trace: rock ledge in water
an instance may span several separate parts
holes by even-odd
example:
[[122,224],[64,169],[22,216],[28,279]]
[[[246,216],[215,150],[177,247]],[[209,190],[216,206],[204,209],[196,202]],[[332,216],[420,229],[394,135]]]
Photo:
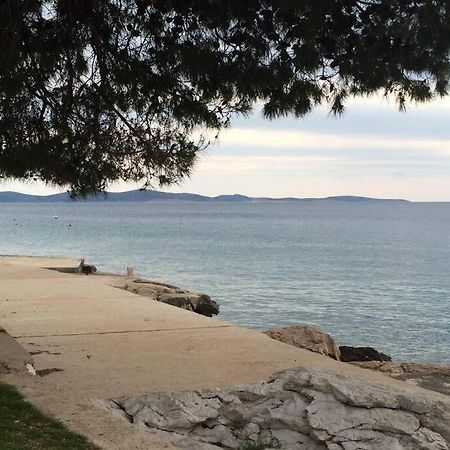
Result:
[[413,384],[422,388],[434,391],[445,395],[450,396],[450,365],[407,363],[392,362],[391,357],[378,351],[371,347],[360,347],[340,346],[337,351],[332,350],[336,345],[333,338],[316,327],[304,326],[293,326],[289,327],[273,329],[265,332],[269,337],[291,345],[319,353],[335,359],[340,355],[340,361],[349,363],[363,368],[381,372],[390,377]]
[[351,362],[374,361],[392,361],[391,357],[387,355],[382,353],[371,347],[361,347],[343,346],[339,346],[340,351],[341,355],[341,361],[346,362]]
[[219,305],[207,295],[184,290],[172,285],[137,278],[135,279],[127,280],[122,289],[135,293],[135,294],[150,298],[154,300],[194,312],[203,315],[210,317],[219,313]]
[[190,292],[181,292],[177,293],[166,293],[160,294],[157,298],[158,301],[175,306],[185,309],[210,317],[219,313],[219,307],[216,302],[212,301],[209,295]]
[[364,362],[352,362],[351,364],[364,368],[379,371],[393,378],[400,380],[443,394],[450,396],[450,365],[425,364],[411,363],[403,363],[375,361],[368,361]]

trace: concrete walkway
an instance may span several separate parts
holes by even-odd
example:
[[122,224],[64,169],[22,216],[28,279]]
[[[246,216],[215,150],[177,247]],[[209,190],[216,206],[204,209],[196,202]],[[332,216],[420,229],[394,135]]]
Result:
[[55,267],[55,261],[40,260],[40,264],[27,264],[26,260],[1,258],[0,263],[0,325],[19,341],[33,356],[36,370],[45,370],[48,374],[42,377],[2,377],[19,386],[33,403],[65,421],[73,428],[89,436],[95,443],[109,449],[171,448],[144,430],[140,430],[98,408],[92,400],[160,391],[175,391],[210,387],[214,388],[264,380],[277,371],[296,366],[336,368],[336,370],[363,374],[371,380],[392,385],[401,383],[379,374],[367,371],[274,341],[262,334],[147,299],[107,285],[103,276],[67,274],[41,268],[36,265]]
[[56,269],[61,269],[62,271],[70,269],[74,270],[79,269],[82,263],[83,259],[81,258],[55,257],[24,256],[16,256],[0,255],[0,264],[15,265],[43,268]]

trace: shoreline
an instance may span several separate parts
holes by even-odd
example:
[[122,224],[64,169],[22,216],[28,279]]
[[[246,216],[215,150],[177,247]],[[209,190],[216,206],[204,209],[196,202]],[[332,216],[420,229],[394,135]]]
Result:
[[[107,276],[62,273],[24,264],[6,264],[4,258],[0,262],[0,305],[2,316],[0,324],[33,358],[34,368],[44,376],[12,373],[1,375],[1,379],[17,386],[34,405],[67,423],[69,427],[87,436],[96,444],[108,449],[171,448],[178,445],[173,438],[179,435],[174,427],[169,436],[160,433],[158,426],[149,426],[144,430],[112,414],[110,403],[115,398],[128,411],[128,404],[160,391],[169,402],[178,402],[180,393],[199,392],[208,405],[208,390],[223,389],[232,396],[233,386],[245,384],[251,389],[264,389],[269,401],[272,396],[264,382],[281,370],[280,380],[287,376],[301,384],[311,376],[314,399],[326,395],[335,402],[337,415],[330,418],[327,423],[339,423],[344,392],[354,391],[357,396],[352,411],[358,418],[367,413],[367,395],[371,392],[379,392],[377,399],[381,408],[388,408],[387,398],[405,398],[410,402],[397,407],[395,421],[407,413],[421,420],[407,405],[420,401],[448,408],[448,419],[432,417],[422,426],[431,433],[441,434],[440,422],[450,430],[450,397],[398,380],[271,339],[263,334],[155,301],[146,301],[134,293],[105,284]],[[303,432],[289,422],[289,416],[283,416],[283,439],[295,432],[299,437]],[[292,392],[283,390],[276,393],[288,402],[293,401]],[[311,431],[318,448],[323,448],[325,435],[316,435]],[[372,417],[374,427],[382,429],[383,440],[390,433]],[[328,391],[322,379],[328,379],[326,386],[336,386],[337,391]],[[415,439],[408,429],[401,439]],[[304,427],[315,427],[312,415]],[[298,408],[313,408],[309,403],[299,403]],[[219,432],[228,433],[217,425],[213,429]],[[444,432],[439,439],[450,443]],[[192,435],[203,429],[200,423]],[[221,448],[236,448],[227,444]],[[219,439],[215,434],[211,439]]]
[[[373,348],[365,346],[346,346],[338,345],[333,336],[310,324],[300,324],[296,326],[279,327],[260,332],[278,341],[332,358],[361,368],[380,372],[392,378],[411,383],[423,388],[432,390],[441,394],[450,395],[450,364],[437,364],[421,363],[413,361],[397,361]],[[182,302],[169,301],[165,302],[158,297],[158,288],[168,288],[172,291],[184,293],[193,293],[189,291],[183,290],[174,285],[131,275],[105,272],[96,272],[93,277],[106,277],[107,283],[114,287],[127,290],[150,300],[163,302],[195,313],[202,314],[201,310],[195,310],[190,302],[184,302],[185,296],[178,297]],[[217,313],[220,321],[219,305],[217,305]],[[340,354],[345,350],[345,356]],[[133,282],[138,279],[138,283]]]
[[[208,318],[217,315],[220,321],[220,305],[213,301],[208,294],[201,294],[196,291],[179,287],[166,281],[153,280],[134,273],[135,267],[126,267],[124,273],[120,273],[112,271],[99,271],[96,265],[85,263],[85,258],[80,257],[54,256],[16,255],[0,254],[0,263],[5,262],[27,266],[34,266],[57,271],[62,273],[90,275],[95,280],[99,280],[112,287],[125,290],[146,298],[161,302],[156,291],[159,286],[165,292],[166,288],[182,294],[204,295],[217,306],[217,311],[212,314],[205,314]],[[387,359],[360,359],[353,362],[387,362],[399,365],[416,365],[426,367],[450,367],[450,363],[432,363],[412,361],[394,360],[389,355]],[[351,349],[368,349],[379,355],[387,356],[379,350],[367,345],[360,346],[356,342],[351,345],[337,345]],[[305,323],[275,327],[280,329],[294,327],[298,325],[316,328],[322,333],[330,337],[334,343],[335,339],[331,334],[322,330],[316,325]],[[162,301],[163,303],[193,312],[197,312],[184,304],[171,303]],[[250,330],[266,333],[268,330],[248,328]],[[247,327],[240,325],[235,325],[243,328]]]
[[[111,271],[99,271],[97,266],[93,264],[86,264],[84,257],[51,256],[0,254],[0,263],[4,262],[26,266],[39,267],[56,271],[62,273],[75,274],[94,275],[94,279],[101,280],[110,286],[120,289],[127,290],[132,293],[158,301],[157,292],[152,291],[152,288],[159,288],[173,290],[181,294],[185,294],[206,295],[211,301],[211,297],[207,294],[201,294],[197,291],[179,287],[166,281],[153,280],[144,276],[134,273],[135,267],[126,267],[123,273]],[[405,365],[412,364],[434,367],[449,367],[450,363],[435,363],[421,362],[406,360],[392,360],[390,356],[388,360],[378,359],[364,359],[358,360],[359,362],[382,361],[392,362],[399,365],[401,364]],[[359,346],[357,342],[350,344],[340,344],[339,346],[358,349],[371,349],[375,352],[384,355],[380,350],[367,345]],[[316,324],[305,323],[301,323],[294,325],[279,326],[275,328],[287,328],[298,325],[317,328],[334,340],[335,338],[330,334],[321,330]],[[194,312],[191,308],[167,302],[165,303]],[[220,314],[220,305],[213,301],[217,306],[217,311],[211,315],[205,314],[209,317]],[[248,328],[250,330],[266,333],[267,330],[262,329]],[[136,285],[142,285],[143,289],[136,289]],[[235,324],[239,327],[246,328],[244,325]],[[150,285],[149,290],[145,289],[146,285]],[[217,319],[221,320],[220,315]]]
[[[85,258],[74,258],[59,256],[0,255],[0,263],[6,260],[13,263],[43,267],[63,273],[82,274],[89,275],[91,279],[101,282],[109,286],[131,292],[145,298],[163,303],[209,317],[220,314],[220,306],[207,295],[180,288],[167,282],[155,281],[134,274],[134,268],[127,267],[125,273],[121,274],[116,272],[98,271],[95,265],[85,264]],[[309,324],[300,324],[276,328],[284,334],[283,338],[273,338],[282,342],[323,355],[323,343],[330,340],[335,347],[348,349],[353,354],[351,359],[342,361],[362,368],[380,372],[395,379],[403,380],[446,395],[450,395],[450,364],[444,363],[424,363],[412,361],[397,361],[371,347],[349,346],[338,346],[333,336],[321,330],[317,326]],[[312,339],[320,340],[319,351],[316,350],[317,345],[304,337],[299,338],[295,331],[298,326],[314,330],[319,333]],[[270,330],[255,330],[270,336]],[[360,358],[354,358],[355,351],[359,353]],[[293,337],[291,329],[294,329]],[[336,359],[335,355],[330,357]]]
[[[438,208],[422,217],[419,210],[401,213],[396,209],[370,213],[365,207],[360,211],[343,215],[332,207],[302,212],[295,207],[249,211],[243,206],[233,212],[228,208],[218,211],[188,206],[152,208],[131,204],[129,213],[117,214],[109,208],[95,208],[82,218],[74,208],[44,207],[6,211],[2,216],[6,234],[13,239],[4,245],[4,253],[45,253],[88,256],[88,260],[111,272],[121,272],[127,264],[135,265],[149,279],[166,280],[181,287],[200,289],[214,296],[222,306],[221,318],[243,326],[259,330],[290,323],[315,323],[346,345],[372,345],[402,361],[420,361],[424,363],[450,363],[447,352],[449,319],[444,313],[450,291],[444,264],[450,252],[446,239],[445,216]],[[435,223],[439,238],[433,239],[431,222]],[[404,224],[412,231],[405,235],[400,224]],[[336,237],[329,239],[335,229]],[[13,215],[17,220],[17,227],[13,222]]]

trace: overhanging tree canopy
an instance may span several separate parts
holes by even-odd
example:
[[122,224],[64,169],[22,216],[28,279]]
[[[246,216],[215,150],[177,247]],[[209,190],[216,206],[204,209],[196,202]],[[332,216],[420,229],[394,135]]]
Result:
[[401,108],[409,101],[425,101],[446,93],[449,79],[450,23],[449,0],[125,0],[0,0],[0,177],[33,178],[60,185],[69,185],[74,195],[103,190],[109,182],[120,179],[164,184],[176,182],[189,173],[198,154],[208,143],[198,130],[219,130],[228,125],[231,114],[249,112],[256,101],[262,102],[264,114],[269,118],[290,114],[301,117],[320,104],[328,103],[333,113],[341,113],[345,99],[352,95],[366,95],[382,90],[396,96]]

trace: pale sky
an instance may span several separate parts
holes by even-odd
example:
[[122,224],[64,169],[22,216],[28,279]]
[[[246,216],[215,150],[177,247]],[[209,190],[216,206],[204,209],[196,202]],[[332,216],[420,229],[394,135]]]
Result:
[[[238,193],[254,196],[288,197],[321,197],[335,195],[356,195],[383,198],[403,198],[419,201],[450,201],[450,97],[420,106],[409,106],[406,113],[399,112],[396,105],[381,97],[349,101],[344,116],[338,119],[329,117],[326,109],[320,109],[303,119],[285,118],[267,122],[257,111],[250,118],[237,118],[232,123],[231,129],[221,133],[218,143],[209,148],[194,170],[190,179],[170,190],[176,192],[193,192],[206,195],[214,195]],[[38,183],[7,182],[0,184],[0,190],[12,190],[29,193],[42,194],[60,191]],[[116,184],[110,190],[120,191],[135,188],[136,185]]]

